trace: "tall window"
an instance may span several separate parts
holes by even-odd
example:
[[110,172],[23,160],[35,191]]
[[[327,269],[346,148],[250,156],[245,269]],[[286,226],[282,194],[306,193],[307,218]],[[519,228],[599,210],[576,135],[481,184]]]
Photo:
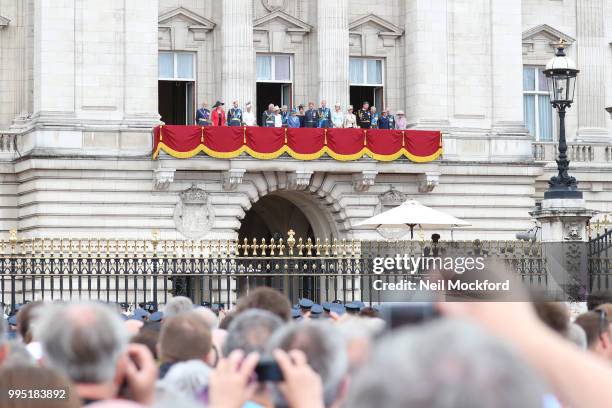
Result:
[[291,82],[292,78],[292,71],[291,56],[280,54],[278,55],[257,55],[256,60],[256,77],[257,81],[268,82]]
[[158,59],[158,74],[159,80],[190,81],[195,81],[195,60],[194,53],[184,52],[160,52]]
[[547,80],[543,72],[544,67],[530,66],[525,66],[523,71],[524,118],[525,125],[531,135],[538,141],[553,141],[553,114],[548,91]]
[[350,57],[350,80],[351,86],[383,86],[383,65],[381,59],[358,58]]

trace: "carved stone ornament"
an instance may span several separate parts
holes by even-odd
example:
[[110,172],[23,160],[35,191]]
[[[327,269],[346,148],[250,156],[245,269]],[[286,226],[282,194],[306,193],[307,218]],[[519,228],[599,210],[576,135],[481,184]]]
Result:
[[288,4],[288,0],[262,0],[262,4],[267,11],[272,12],[280,10],[284,10],[287,6]]
[[375,180],[378,173],[377,171],[365,170],[360,173],[353,173],[353,187],[355,191],[360,192],[366,192],[375,184]]
[[397,206],[402,204],[406,199],[405,194],[399,191],[392,186],[388,191],[379,196],[379,201],[382,206]]
[[176,228],[180,232],[186,237],[192,239],[198,239],[205,235],[212,227],[214,223],[214,210],[208,198],[208,194],[202,189],[194,185],[180,194],[180,198],[176,205],[174,213],[174,220]]
[[579,224],[577,223],[570,223],[566,225],[565,226],[564,240],[573,241],[580,241],[582,238],[581,228]]

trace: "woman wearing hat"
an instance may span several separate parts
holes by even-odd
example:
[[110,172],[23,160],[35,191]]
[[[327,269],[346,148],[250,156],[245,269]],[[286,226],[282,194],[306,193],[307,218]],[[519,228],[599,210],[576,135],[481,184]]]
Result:
[[243,114],[243,121],[245,126],[256,126],[256,119],[254,114],[252,110],[252,105],[249,101],[246,105],[246,110]]
[[217,101],[213,106],[213,110],[211,114],[211,125],[214,126],[226,126],[226,116],[225,112],[223,108],[224,103]]
[[353,105],[349,105],[347,110],[347,114],[344,117],[343,127],[346,128],[358,128],[357,123],[356,116],[353,112]]
[[273,111],[274,109],[274,127],[282,127],[282,117],[280,113],[280,109],[278,106],[274,106]]
[[287,127],[290,128],[298,128],[302,125],[300,123],[300,119],[297,115],[297,108],[296,110],[295,108],[291,110],[291,114],[290,115],[287,119]]
[[398,117],[396,121],[396,129],[401,130],[406,130],[407,126],[407,120],[403,111],[402,110],[398,110],[396,114]]
[[331,118],[332,124],[334,128],[342,128],[344,123],[344,114],[341,110],[341,106],[338,102],[337,104],[336,102],[334,111],[331,115]]

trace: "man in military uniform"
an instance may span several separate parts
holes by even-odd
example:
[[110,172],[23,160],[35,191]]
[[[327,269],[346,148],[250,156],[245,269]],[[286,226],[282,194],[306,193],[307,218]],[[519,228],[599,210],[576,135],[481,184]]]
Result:
[[313,102],[309,102],[308,107],[309,109],[305,112],[304,127],[309,128],[315,128],[318,126],[319,118],[318,110],[315,107]]
[[365,101],[362,106],[362,109],[358,110],[357,115],[357,123],[360,128],[368,129],[371,128],[371,115],[369,107],[369,102]]
[[280,115],[281,113],[282,127],[288,127],[288,120],[290,116],[290,113],[287,105],[282,105]]
[[201,107],[197,110],[196,115],[196,125],[201,126],[209,126],[211,125],[210,118],[211,113],[206,102],[203,102]]
[[326,100],[322,100],[321,102],[321,106],[318,111],[319,118],[318,127],[321,128],[330,128],[331,126],[331,111],[326,105]]
[[231,109],[229,110],[228,115],[228,126],[241,126],[243,122],[242,117],[243,119],[243,114],[241,109],[239,108],[238,101],[233,101],[233,105]]
[[262,113],[262,127],[275,127],[275,121],[274,104],[269,104],[268,109]]

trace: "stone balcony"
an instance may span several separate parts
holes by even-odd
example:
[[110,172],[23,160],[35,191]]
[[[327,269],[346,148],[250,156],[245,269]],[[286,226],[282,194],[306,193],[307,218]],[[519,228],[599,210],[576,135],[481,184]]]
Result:
[[[568,155],[570,162],[579,163],[612,163],[612,144],[600,143],[586,143],[568,142]],[[558,142],[533,142],[533,157],[536,162],[549,162],[556,160],[558,149]]]

